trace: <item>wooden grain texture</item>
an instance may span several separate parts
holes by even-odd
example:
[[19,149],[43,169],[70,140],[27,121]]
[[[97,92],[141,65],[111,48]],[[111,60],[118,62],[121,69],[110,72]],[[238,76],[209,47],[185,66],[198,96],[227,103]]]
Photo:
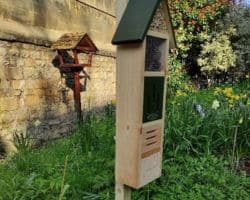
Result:
[[116,192],[115,195],[115,200],[131,200],[131,189],[123,184],[116,182],[115,191]]
[[144,79],[143,75],[144,69],[144,62],[145,58],[144,47],[145,43],[141,44],[132,44],[122,45],[118,47],[117,56],[117,117],[116,144],[117,180],[131,186],[137,187],[138,183],[139,157],[138,153],[140,146],[140,136],[142,120],[143,98],[143,85]]
[[[125,186],[123,182],[119,182],[118,177],[118,173],[119,173],[117,169],[120,168],[117,166],[119,166],[117,158],[119,154],[117,152],[117,140],[116,143],[116,147],[115,172],[115,200],[131,200],[131,189],[127,186]],[[122,15],[123,14],[128,2],[128,0],[117,0],[116,3],[116,21],[118,25]],[[117,63],[117,67],[116,76],[117,76],[116,81],[118,81],[118,72],[120,72],[118,64]],[[116,122],[116,138],[118,135],[118,126]],[[119,121],[117,117],[118,117],[118,114],[116,114],[116,121]],[[116,91],[120,90],[117,84]],[[118,93],[116,97],[118,100]],[[117,110],[119,110],[118,107],[117,105]]]

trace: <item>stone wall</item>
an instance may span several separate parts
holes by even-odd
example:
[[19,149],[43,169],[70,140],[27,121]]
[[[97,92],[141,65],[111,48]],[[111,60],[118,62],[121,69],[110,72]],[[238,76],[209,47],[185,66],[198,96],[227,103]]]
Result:
[[[13,149],[11,142],[13,133],[23,133],[40,141],[55,139],[67,134],[76,126],[76,114],[74,107],[72,79],[71,74],[61,73],[58,68],[58,64],[55,58],[56,53],[50,49],[51,43],[64,33],[69,32],[88,32],[100,50],[93,58],[92,67],[86,70],[91,80],[84,77],[81,78],[82,92],[81,90],[83,112],[93,109],[102,107],[108,103],[115,99],[115,47],[110,44],[111,39],[115,28],[114,5],[114,0],[101,0],[97,1],[79,0],[48,0],[44,1],[32,0],[0,0],[0,21],[1,25],[0,30],[0,137],[8,146],[9,150]],[[85,60],[84,54],[80,60]]]
[[114,0],[95,0],[91,1],[87,0],[0,0],[0,38],[8,40],[27,42],[41,45],[50,46],[52,42],[58,39],[63,34],[69,32],[87,32],[99,48],[100,52],[105,51],[105,52],[109,51],[114,53],[115,47],[111,43],[112,37],[115,29]]

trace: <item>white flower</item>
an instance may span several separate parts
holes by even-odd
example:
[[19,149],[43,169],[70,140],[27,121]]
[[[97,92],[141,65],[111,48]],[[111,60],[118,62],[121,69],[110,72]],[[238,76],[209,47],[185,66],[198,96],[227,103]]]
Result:
[[218,100],[214,100],[212,106],[212,108],[216,110],[217,109],[220,107],[220,102]]

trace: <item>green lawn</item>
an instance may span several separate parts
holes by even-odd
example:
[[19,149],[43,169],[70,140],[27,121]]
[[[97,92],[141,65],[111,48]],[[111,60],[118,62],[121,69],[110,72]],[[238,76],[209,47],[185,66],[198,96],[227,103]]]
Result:
[[[230,93],[230,86],[215,89],[203,90],[190,93],[184,92],[176,96],[171,95],[167,104],[165,137],[164,148],[163,177],[140,190],[133,191],[132,195],[134,200],[161,200],[192,199],[196,200],[203,199],[232,199],[243,200],[250,199],[250,178],[235,168],[235,164],[242,157],[249,155],[250,143],[250,101],[249,97],[250,85],[248,81],[235,86]],[[0,199],[5,200],[24,200],[35,199],[42,200],[65,199],[76,200],[85,199],[89,200],[100,199],[114,200],[114,140],[115,130],[114,109],[112,105],[106,107],[103,115],[90,115],[77,131],[67,138],[48,144],[39,149],[26,148],[25,144],[19,144],[20,152],[13,156],[7,158],[5,162],[0,165]],[[195,102],[201,104],[205,113],[205,117],[201,117],[194,109]],[[220,105],[216,110],[211,107],[215,99],[219,101]],[[235,99],[232,103],[231,99]]]

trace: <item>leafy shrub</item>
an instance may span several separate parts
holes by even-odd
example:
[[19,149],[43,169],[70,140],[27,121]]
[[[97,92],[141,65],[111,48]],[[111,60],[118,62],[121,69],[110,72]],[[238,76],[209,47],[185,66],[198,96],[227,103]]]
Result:
[[168,82],[167,80],[168,86],[168,94],[169,96],[173,95],[178,91],[182,90],[183,91],[191,91],[195,90],[195,89],[190,82],[185,71],[182,66],[182,65],[178,59],[177,59],[176,55],[173,54],[169,56],[168,65],[169,66],[168,73]]
[[[228,10],[231,2],[230,0],[218,0],[206,1],[202,0],[194,1],[170,0],[169,3],[174,27],[176,35],[177,42],[180,52],[179,57],[184,60],[186,65],[193,66],[196,62],[196,57],[199,53],[201,43],[202,45],[208,38],[210,33],[212,33],[217,20],[222,18]],[[193,56],[194,59],[190,60]]]
[[233,28],[221,33],[217,33],[212,39],[211,41],[207,42],[202,46],[202,50],[198,60],[198,63],[201,67],[201,71],[207,72],[209,74],[224,72],[226,72],[230,67],[234,67],[235,65],[236,60],[236,56],[233,51],[230,40],[230,35],[234,32]]

